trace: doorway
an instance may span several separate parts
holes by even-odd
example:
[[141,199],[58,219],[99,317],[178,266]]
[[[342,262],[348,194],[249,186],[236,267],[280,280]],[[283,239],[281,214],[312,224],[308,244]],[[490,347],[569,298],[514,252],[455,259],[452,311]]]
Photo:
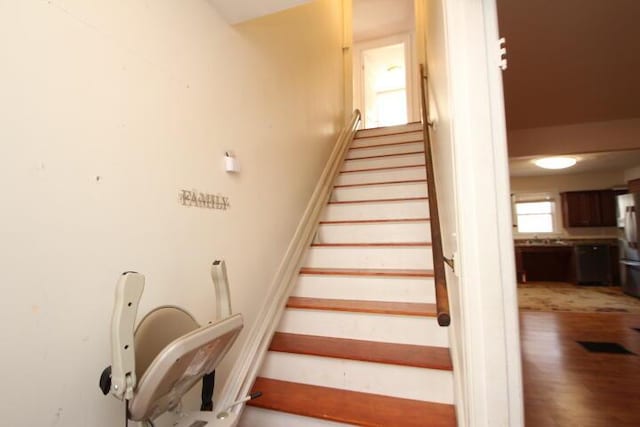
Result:
[[379,127],[406,124],[408,120],[408,105],[405,51],[405,43],[400,43],[386,46],[366,49],[361,50],[362,70],[362,99],[364,122],[365,128]]
[[414,93],[419,86],[418,68],[414,44],[415,32],[415,13],[413,0],[353,0],[353,49],[352,53],[353,99],[354,108],[358,108],[363,113],[362,127],[370,128],[400,125],[419,120],[420,109],[419,102],[419,93]]

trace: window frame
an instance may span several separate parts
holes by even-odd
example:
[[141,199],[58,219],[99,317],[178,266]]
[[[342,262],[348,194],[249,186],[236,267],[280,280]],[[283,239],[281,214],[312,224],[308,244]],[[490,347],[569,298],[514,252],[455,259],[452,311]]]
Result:
[[[520,193],[512,195],[513,234],[519,237],[536,237],[540,236],[549,237],[556,236],[562,234],[559,222],[558,211],[558,202],[556,197],[550,193]],[[517,214],[517,205],[521,203],[536,203],[539,202],[549,202],[551,205],[551,219],[552,231],[546,231],[522,232],[518,231],[519,215],[527,215],[525,214]]]

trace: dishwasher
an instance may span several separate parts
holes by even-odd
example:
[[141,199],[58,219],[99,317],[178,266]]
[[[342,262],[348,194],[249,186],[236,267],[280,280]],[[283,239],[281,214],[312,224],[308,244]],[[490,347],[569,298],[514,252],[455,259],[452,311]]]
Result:
[[574,248],[576,271],[576,283],[583,285],[612,285],[612,275],[609,244],[577,244]]

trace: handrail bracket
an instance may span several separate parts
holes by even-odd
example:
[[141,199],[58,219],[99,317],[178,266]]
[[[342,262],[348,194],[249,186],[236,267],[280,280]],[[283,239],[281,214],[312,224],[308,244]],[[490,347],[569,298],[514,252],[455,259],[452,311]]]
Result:
[[451,258],[443,257],[445,264],[449,266],[454,273],[455,271],[455,259],[453,254]]

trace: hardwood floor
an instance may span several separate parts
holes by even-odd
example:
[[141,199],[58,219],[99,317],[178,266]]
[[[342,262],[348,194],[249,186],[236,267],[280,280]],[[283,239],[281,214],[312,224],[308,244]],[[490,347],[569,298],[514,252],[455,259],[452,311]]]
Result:
[[[521,334],[526,420],[526,427],[563,427],[567,426],[594,427],[614,426],[619,427],[640,426],[640,333],[632,328],[640,328],[640,314],[601,313],[537,312],[521,311]],[[590,353],[575,341],[616,342],[636,355]]]

